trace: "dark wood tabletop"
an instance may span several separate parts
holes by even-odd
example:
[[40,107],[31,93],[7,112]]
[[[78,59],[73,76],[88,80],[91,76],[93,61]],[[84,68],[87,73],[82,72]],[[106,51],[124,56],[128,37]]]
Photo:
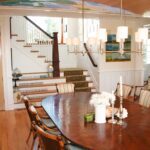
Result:
[[84,123],[84,115],[92,110],[92,108],[89,104],[90,96],[91,98],[91,93],[85,92],[78,92],[80,93],[64,94],[60,95],[50,96],[46,98],[42,101],[42,105],[45,110],[49,116],[64,136],[73,142],[87,148],[94,150],[150,150],[150,109],[142,107],[136,103],[131,102],[123,100],[123,104],[124,108],[126,108],[128,112],[128,117],[124,120],[125,124],[122,126],[114,124],[106,123],[102,124],[94,123]]

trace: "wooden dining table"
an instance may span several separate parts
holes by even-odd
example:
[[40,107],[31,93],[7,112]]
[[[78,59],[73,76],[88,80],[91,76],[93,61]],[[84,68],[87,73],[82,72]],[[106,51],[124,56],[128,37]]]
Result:
[[[95,150],[150,150],[150,109],[143,107],[136,103],[125,100],[123,100],[123,107],[127,109],[128,113],[128,117],[123,120],[125,124],[121,125],[108,123],[108,122],[101,124],[93,122],[91,123],[86,123],[84,119],[84,115],[92,111],[93,111],[93,107],[89,103],[92,93],[88,92],[75,92],[77,93],[60,94],[52,96],[45,98],[42,102],[42,106],[64,137],[65,136],[68,140],[74,143],[79,145],[85,148]],[[117,100],[115,107],[119,107],[119,100]]]

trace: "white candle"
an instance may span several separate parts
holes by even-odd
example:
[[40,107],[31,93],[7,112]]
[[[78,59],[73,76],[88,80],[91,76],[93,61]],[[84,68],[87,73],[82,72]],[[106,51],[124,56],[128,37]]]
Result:
[[120,96],[123,96],[123,92],[122,81],[122,76],[120,76]]

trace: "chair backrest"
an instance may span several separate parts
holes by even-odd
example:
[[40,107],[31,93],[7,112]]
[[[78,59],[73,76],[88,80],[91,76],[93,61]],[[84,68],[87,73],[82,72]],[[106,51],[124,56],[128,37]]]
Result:
[[[130,85],[123,84],[122,86],[123,90],[123,97],[126,98],[129,96],[131,92],[133,87]],[[116,96],[120,96],[120,83],[118,83],[117,86],[116,92]]]
[[35,125],[35,130],[37,131],[38,135],[39,136],[42,143],[40,144],[43,144],[39,146],[41,146],[43,150],[50,150],[48,149],[57,150],[64,150],[64,143],[61,137],[61,135],[57,135],[47,132],[45,132],[42,128],[37,125]]
[[33,121],[33,118],[29,110],[30,105],[29,102],[28,98],[25,96],[23,97],[23,101],[25,105],[27,112],[31,122]]
[[29,114],[31,115],[32,121],[33,123],[33,121],[38,125],[42,126],[43,124],[40,117],[39,116],[37,112],[37,111],[33,105],[30,105],[29,108]]
[[61,93],[59,94],[64,93],[73,93],[74,91],[74,84],[72,83],[62,83],[64,84],[59,84],[57,85],[57,89],[58,93]]
[[139,100],[139,97],[142,89],[143,90],[146,88],[143,86],[135,86],[134,89],[134,99],[135,101]]
[[150,90],[150,77],[148,77],[147,85],[147,89]]
[[150,106],[150,91],[145,90],[141,90],[139,101],[139,104],[143,106],[148,107]]

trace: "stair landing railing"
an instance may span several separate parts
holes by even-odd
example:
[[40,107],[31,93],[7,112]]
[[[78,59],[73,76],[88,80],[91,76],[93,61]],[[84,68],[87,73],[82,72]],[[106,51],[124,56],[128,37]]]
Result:
[[38,45],[51,45],[52,43],[52,63],[54,71],[53,70],[53,75],[54,77],[58,77],[60,76],[59,59],[58,43],[58,39],[57,37],[58,33],[57,32],[53,32],[53,36],[52,36],[48,33],[45,31],[39,26],[29,18],[26,16],[13,16],[15,17],[11,17],[10,22],[10,37],[11,39],[13,34],[14,35],[18,36],[20,40],[25,41],[27,46]]

